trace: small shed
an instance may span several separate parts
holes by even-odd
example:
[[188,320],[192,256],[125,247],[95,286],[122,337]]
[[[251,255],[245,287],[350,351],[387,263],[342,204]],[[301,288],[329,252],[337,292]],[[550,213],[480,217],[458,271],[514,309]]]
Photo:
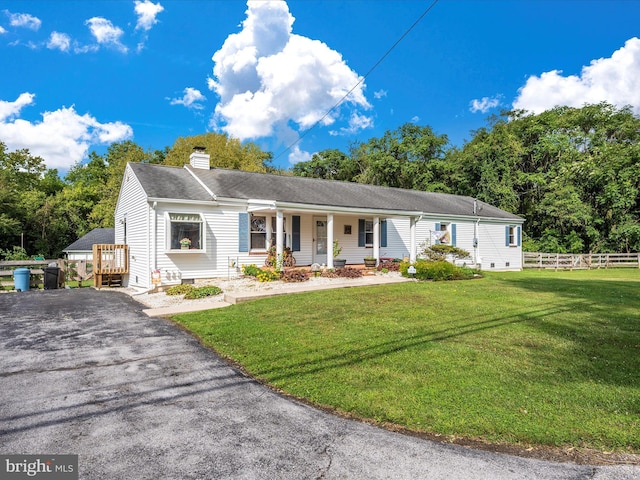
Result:
[[62,250],[66,255],[68,260],[78,260],[93,261],[93,244],[115,244],[115,228],[96,228],[91,231],[64,249]]

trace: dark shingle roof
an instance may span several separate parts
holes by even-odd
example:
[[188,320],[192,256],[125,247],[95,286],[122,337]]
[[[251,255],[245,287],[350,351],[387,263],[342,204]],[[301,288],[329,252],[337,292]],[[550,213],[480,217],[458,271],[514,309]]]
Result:
[[64,252],[73,251],[91,251],[93,247],[93,244],[115,244],[115,228],[96,228],[74,242],[63,250]]
[[129,165],[141,183],[148,197],[152,198],[173,199],[180,199],[202,201],[211,201],[211,197],[206,191],[188,171],[182,167],[159,166],[159,165],[136,163],[130,163]]
[[[346,182],[214,168],[207,170],[188,167],[218,198],[258,199],[314,206],[350,207],[383,211],[396,211],[419,212],[447,215],[457,215],[522,220],[519,216],[512,214],[483,202],[477,201],[477,212],[474,216],[474,201],[472,197],[377,186]],[[211,200],[210,196],[185,168],[180,169],[148,164],[131,164],[143,187],[150,197],[200,200]]]

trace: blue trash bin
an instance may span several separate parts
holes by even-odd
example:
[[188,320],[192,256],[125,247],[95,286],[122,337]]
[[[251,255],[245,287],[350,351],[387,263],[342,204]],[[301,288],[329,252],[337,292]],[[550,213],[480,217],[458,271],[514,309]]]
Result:
[[28,291],[30,284],[30,268],[19,268],[14,270],[13,274],[14,278],[14,286],[17,291]]

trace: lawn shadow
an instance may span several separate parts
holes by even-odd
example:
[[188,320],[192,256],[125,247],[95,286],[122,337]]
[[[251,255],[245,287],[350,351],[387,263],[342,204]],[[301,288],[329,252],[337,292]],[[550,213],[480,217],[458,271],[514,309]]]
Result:
[[[564,307],[570,314],[549,316],[540,321],[529,321],[528,325],[544,334],[556,337],[572,348],[564,368],[558,372],[559,380],[571,381],[586,380],[628,387],[640,387],[640,282],[634,281],[581,278],[569,279],[564,276],[545,275],[539,278],[525,277],[503,277],[504,288],[521,289],[524,296],[538,296],[549,299],[559,307]],[[640,410],[640,399],[637,406]]]

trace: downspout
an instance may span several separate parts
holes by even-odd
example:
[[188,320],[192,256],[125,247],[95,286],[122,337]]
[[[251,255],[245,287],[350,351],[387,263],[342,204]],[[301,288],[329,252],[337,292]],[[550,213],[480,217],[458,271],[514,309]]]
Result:
[[480,218],[477,219],[474,225],[474,238],[473,242],[474,252],[474,263],[477,268],[479,264],[481,269],[481,263],[479,241],[478,234],[479,236],[479,228]]
[[[151,272],[155,270],[157,265],[157,214],[156,210],[157,206],[157,202],[155,200],[151,206],[151,227],[150,243],[151,251],[151,267],[148,273],[149,277],[148,277],[146,282],[150,282],[150,278]],[[147,285],[150,290],[154,287],[149,283]]]
[[327,268],[330,269],[334,268],[333,248],[334,238],[334,217],[332,213],[327,213],[327,244],[326,248],[327,254]]

